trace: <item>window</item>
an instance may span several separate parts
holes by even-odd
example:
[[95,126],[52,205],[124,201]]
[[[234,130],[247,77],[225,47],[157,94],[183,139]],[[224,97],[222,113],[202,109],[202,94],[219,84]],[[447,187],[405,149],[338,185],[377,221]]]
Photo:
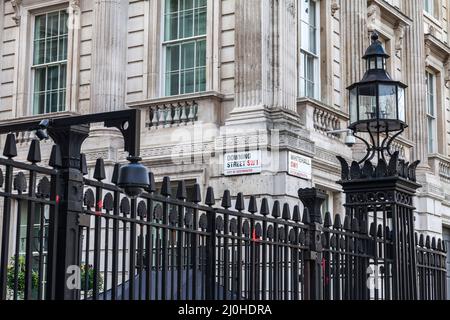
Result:
[[68,15],[65,10],[61,10],[36,16],[34,28],[34,39],[33,62],[32,70],[34,83],[33,102],[33,114],[40,114],[53,112],[64,111],[66,107],[66,83],[67,61],[68,31],[67,23]]
[[206,91],[206,30],[207,0],[166,0],[164,17],[165,21],[164,40],[165,64],[164,83],[166,96]]
[[435,75],[429,72],[426,73],[427,95],[427,109],[428,143],[428,153],[436,153],[436,90],[436,86]]
[[436,2],[436,0],[424,0],[424,8],[425,12],[426,12],[435,17],[439,16],[438,15],[436,9],[438,6]]
[[299,60],[299,95],[302,97],[318,98],[319,88],[319,51],[318,38],[319,40],[318,15],[319,6],[316,1],[310,0],[299,0],[299,5],[298,7],[300,11],[299,16],[300,55]]

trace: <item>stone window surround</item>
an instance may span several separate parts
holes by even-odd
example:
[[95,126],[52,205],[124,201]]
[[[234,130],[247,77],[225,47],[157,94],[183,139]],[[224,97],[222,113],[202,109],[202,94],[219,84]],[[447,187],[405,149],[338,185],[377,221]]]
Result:
[[449,157],[446,146],[448,144],[446,132],[446,108],[445,104],[446,98],[449,94],[449,89],[445,86],[446,78],[446,74],[445,65],[450,57],[450,51],[447,56],[442,50],[441,46],[438,47],[434,40],[435,38],[426,36],[425,40],[426,56],[426,70],[429,71],[435,75],[436,99],[437,116],[436,114],[437,146],[436,153],[444,156]]
[[[163,82],[164,80],[164,72],[162,72],[165,68],[163,58],[163,43],[164,29],[163,25],[164,17],[164,1],[156,0],[149,0],[144,2],[144,8],[146,25],[144,27],[144,52],[148,52],[144,57],[144,80],[143,84],[144,92],[144,98],[148,99],[165,97]],[[207,1],[207,21],[206,44],[206,91],[220,91],[220,59],[221,5],[221,1]],[[155,21],[158,27],[154,29]],[[171,96],[176,98],[178,96]]]
[[[427,63],[426,71],[434,75],[435,83],[435,108],[436,116],[435,114],[436,129],[436,138],[435,153],[447,156],[445,149],[446,142],[445,133],[445,117],[444,115],[445,111],[445,107],[443,101],[445,101],[445,97],[443,81],[442,77],[443,71],[440,67],[434,64],[432,65]],[[428,133],[428,126],[427,131]],[[428,155],[431,156],[432,154]]]
[[[321,4],[322,4],[320,0],[309,0],[315,3],[315,11],[316,29],[316,42],[315,44],[317,53],[316,51],[314,62],[314,89],[313,99],[320,99],[321,93],[321,41],[322,43],[321,34]],[[301,58],[301,51],[303,51],[301,47],[301,27],[300,8],[301,10],[300,2],[305,0],[297,0],[297,18],[298,28],[297,32],[298,36],[298,48],[297,52],[298,56],[297,62],[298,61],[298,98],[308,97],[305,91],[302,96],[300,93],[302,91],[301,86],[300,76],[303,72],[299,70],[302,64],[300,60]],[[306,67],[305,65],[302,66]],[[306,80],[306,73],[305,78]],[[305,89],[302,90],[306,91]]]
[[[44,8],[41,1],[31,0],[21,4],[19,10],[20,22],[18,26],[18,38],[16,42],[15,81],[15,90],[16,96],[13,102],[14,118],[34,117],[32,110],[33,95],[32,76],[32,68],[34,25],[34,16],[51,11],[60,10],[66,8],[76,13],[73,16],[73,26],[80,26],[80,18],[78,0],[52,0],[47,2]],[[66,85],[66,110],[62,112],[76,112],[78,91],[79,48],[80,28],[69,28],[68,43]],[[24,42],[28,45],[19,45]],[[20,41],[25,38],[28,41]],[[71,19],[71,13],[68,18]]]
[[[438,128],[439,114],[438,110],[442,100],[441,96],[438,92],[443,91],[438,89],[441,87],[440,72],[433,68],[427,68],[426,73],[427,82],[429,75],[433,81],[433,90],[431,93],[427,83],[427,92],[426,97],[427,101],[426,103],[427,109],[426,107],[427,127],[426,132],[429,133],[430,132],[429,121],[431,116],[433,120],[433,126],[434,136],[432,149],[434,149],[432,153],[436,153],[439,148],[440,144],[438,140],[439,135],[438,132],[439,132]],[[433,97],[433,109],[434,115],[430,115],[429,108],[429,101],[428,101],[430,93]],[[428,136],[427,142],[427,146],[430,153],[430,137]]]

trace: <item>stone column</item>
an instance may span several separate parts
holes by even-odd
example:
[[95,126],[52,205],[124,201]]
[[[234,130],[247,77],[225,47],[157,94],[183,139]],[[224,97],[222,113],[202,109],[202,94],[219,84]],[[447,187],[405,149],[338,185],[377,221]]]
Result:
[[253,107],[280,107],[295,110],[296,106],[297,88],[297,42],[296,21],[297,17],[295,0],[236,0],[236,51],[235,71],[236,77],[235,92],[236,108]]
[[91,96],[91,113],[114,111],[125,108],[126,89],[127,41],[128,0],[95,0],[94,8],[93,27],[93,44]]
[[425,68],[424,32],[423,9],[423,0],[418,0],[414,1],[405,1],[405,14],[410,17],[412,21],[412,25],[405,30],[404,47],[405,66],[409,66],[405,70],[406,76],[405,81],[408,86],[406,93],[406,105],[407,123],[410,125],[407,134],[409,139],[415,142],[415,146],[412,151],[412,160],[421,160],[419,167],[428,167],[427,127],[426,116],[426,97]]
[[[369,44],[369,38],[367,24],[367,0],[353,0],[349,1],[345,0],[341,2],[341,14],[342,44],[342,55],[341,60],[343,63],[343,90],[353,83],[361,80],[365,72],[365,67],[362,58]],[[347,101],[348,97],[344,100]]]

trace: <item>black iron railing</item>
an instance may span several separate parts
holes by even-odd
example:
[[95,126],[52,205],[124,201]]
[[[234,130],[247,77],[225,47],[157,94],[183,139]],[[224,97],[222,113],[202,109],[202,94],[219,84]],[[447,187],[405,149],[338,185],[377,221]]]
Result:
[[[301,213],[299,205],[292,208],[277,201],[269,204],[268,200],[240,194],[232,198],[227,190],[218,204],[211,188],[206,189],[206,197],[202,199],[200,185],[195,185],[191,198],[187,199],[185,184],[180,182],[177,190],[171,190],[169,177],[164,179],[161,190],[156,190],[153,180],[147,191],[135,199],[130,199],[113,183],[106,183],[102,159],[97,161],[94,178],[82,180],[83,195],[79,197],[83,204],[76,223],[79,229],[78,243],[74,244],[77,264],[66,270],[70,276],[65,283],[57,273],[58,252],[62,252],[60,238],[66,235],[58,231],[58,207],[65,191],[58,182],[60,176],[54,148],[49,167],[40,166],[39,142],[34,140],[26,163],[13,160],[17,153],[12,146],[13,135],[8,135],[7,145],[0,163],[0,197],[2,217],[0,287],[1,299],[54,299],[58,290],[74,290],[76,299],[137,300],[221,299],[225,300],[376,299],[396,299],[394,290],[399,283],[410,288],[417,299],[445,299],[446,249],[443,241],[418,235],[416,242],[409,242],[411,225],[393,232],[392,213],[387,202],[382,207],[348,204],[346,216],[325,214],[323,221],[320,212],[321,194],[315,189],[301,190],[298,195],[305,208]],[[407,252],[413,252],[417,263],[412,264]],[[394,267],[406,269],[394,272]]]

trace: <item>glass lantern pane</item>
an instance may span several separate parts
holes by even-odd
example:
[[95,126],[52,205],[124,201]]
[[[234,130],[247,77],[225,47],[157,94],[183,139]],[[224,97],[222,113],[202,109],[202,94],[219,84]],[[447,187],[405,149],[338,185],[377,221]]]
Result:
[[384,69],[383,60],[383,58],[381,57],[377,57],[377,69]]
[[396,85],[379,85],[379,119],[397,119],[396,109],[397,105],[396,96]]
[[350,123],[354,123],[354,122],[358,121],[357,99],[357,88],[355,88],[350,91],[350,104],[349,108],[350,118]]
[[359,93],[358,97],[359,101],[359,121],[364,120],[376,119],[376,85],[368,85],[359,87]]
[[405,107],[405,92],[404,88],[398,87],[398,120],[405,122],[406,122]]
[[376,60],[375,58],[371,58],[369,61],[369,69],[374,70],[372,69],[376,69]]

